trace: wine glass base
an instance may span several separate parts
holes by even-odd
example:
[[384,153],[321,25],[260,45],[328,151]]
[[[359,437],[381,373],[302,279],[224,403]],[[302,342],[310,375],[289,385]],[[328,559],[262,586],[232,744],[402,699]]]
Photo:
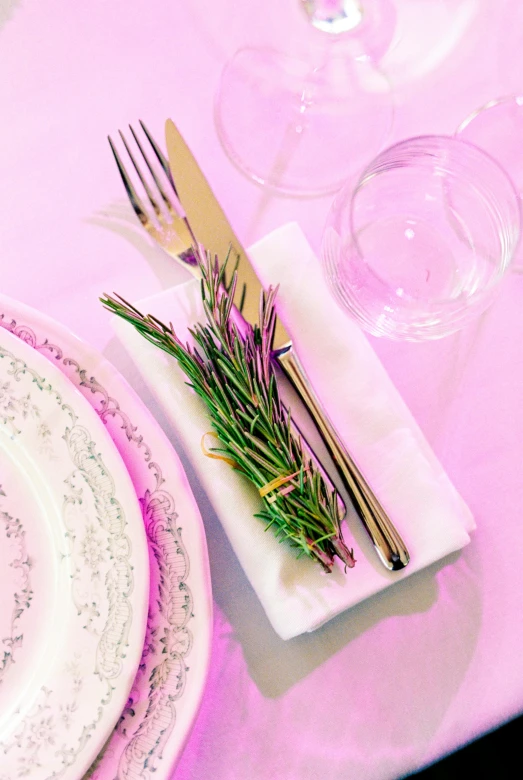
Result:
[[215,119],[218,135],[226,152],[235,165],[254,181],[272,190],[295,196],[318,196],[334,192],[357,170],[382,147],[391,129],[393,117],[393,104],[389,82],[370,62],[341,59],[332,60],[320,67],[312,67],[307,63],[270,49],[247,48],[238,51],[224,69],[215,105]]

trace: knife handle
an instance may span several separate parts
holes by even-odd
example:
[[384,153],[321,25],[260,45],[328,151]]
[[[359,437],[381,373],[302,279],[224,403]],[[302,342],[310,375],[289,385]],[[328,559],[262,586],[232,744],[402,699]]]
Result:
[[344,446],[332,424],[323,410],[312,388],[304,370],[290,343],[274,353],[275,358],[308,410],[336,466],[338,472],[371,539],[380,559],[388,570],[400,570],[408,564],[410,556],[403,540],[353,459]]

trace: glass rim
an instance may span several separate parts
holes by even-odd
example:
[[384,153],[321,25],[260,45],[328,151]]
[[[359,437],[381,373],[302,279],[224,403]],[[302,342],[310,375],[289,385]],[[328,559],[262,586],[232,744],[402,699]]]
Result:
[[[490,100],[475,109],[465,117],[458,126],[454,134],[456,137],[479,115],[485,111],[498,106],[514,102],[523,108],[523,94],[507,94]],[[460,139],[464,141],[468,139]]]

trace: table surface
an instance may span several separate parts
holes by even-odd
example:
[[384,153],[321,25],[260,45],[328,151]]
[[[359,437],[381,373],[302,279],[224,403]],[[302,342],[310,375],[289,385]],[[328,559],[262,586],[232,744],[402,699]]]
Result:
[[[370,340],[459,491],[473,510],[478,528],[467,549],[354,608],[314,633],[283,643],[273,632],[194,476],[189,473],[204,516],[209,547],[214,601],[214,635],[208,683],[196,722],[173,777],[177,780],[255,778],[259,780],[386,780],[410,773],[523,711],[523,628],[520,506],[523,502],[522,314],[523,276],[509,275],[494,306],[467,330],[445,340],[423,345]],[[2,291],[55,317],[104,353],[134,382],[135,375],[97,299],[101,293],[116,290],[132,301],[184,280],[186,274],[147,241],[126,201],[106,139],[141,117],[160,140],[167,116],[177,122],[207,174],[238,235],[248,245],[283,223],[296,219],[317,251],[331,196],[306,200],[268,194],[233,167],[219,145],[213,120],[213,102],[223,64],[242,44],[288,46],[297,16],[294,1],[120,0],[73,3],[62,0],[0,0],[0,262]],[[394,86],[397,108],[390,141],[423,133],[451,133],[469,112],[496,96],[522,89],[523,7],[520,0],[395,0],[398,16],[396,37],[382,64]],[[139,383],[136,387],[155,414],[160,412]]]

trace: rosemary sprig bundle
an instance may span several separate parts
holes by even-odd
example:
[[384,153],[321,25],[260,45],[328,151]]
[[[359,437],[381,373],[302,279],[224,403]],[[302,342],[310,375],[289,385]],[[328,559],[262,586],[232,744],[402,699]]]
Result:
[[188,378],[188,383],[206,404],[211,424],[220,446],[210,449],[213,454],[229,462],[255,485],[263,500],[263,509],[256,515],[272,527],[280,541],[287,540],[298,552],[298,557],[305,554],[318,561],[327,572],[331,572],[336,555],[348,567],[354,567],[353,551],[347,548],[342,538],[337,491],[327,485],[321,473],[307,454],[302,439],[293,432],[290,414],[281,403],[271,358],[271,347],[276,318],[274,307],[276,291],[272,288],[261,298],[259,325],[242,327],[241,332],[231,316],[237,279],[234,273],[228,289],[224,284],[227,261],[222,264],[206,255],[200,260],[201,290],[207,324],[197,324],[190,332],[196,346],[183,344],[172,328],[150,314],[144,315],[121,297],[104,296],[101,300],[106,308],[131,323],[143,337],[175,358]]

